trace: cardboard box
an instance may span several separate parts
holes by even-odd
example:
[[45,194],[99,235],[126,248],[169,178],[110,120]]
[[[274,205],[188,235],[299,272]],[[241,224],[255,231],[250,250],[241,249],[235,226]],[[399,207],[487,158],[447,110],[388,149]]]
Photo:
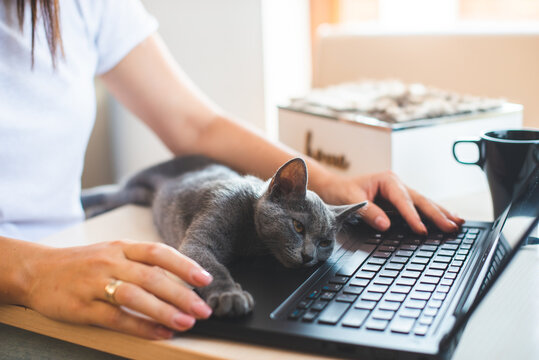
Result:
[[332,170],[342,174],[355,175],[392,170],[408,185],[435,200],[453,197],[468,193],[488,191],[488,185],[480,167],[457,164],[452,153],[453,142],[458,139],[478,137],[483,131],[506,128],[522,128],[522,105],[506,103],[499,108],[492,111],[408,121],[403,123],[391,123],[380,121],[374,118],[312,106],[299,109],[288,106],[279,106],[279,139],[285,144],[318,160]]

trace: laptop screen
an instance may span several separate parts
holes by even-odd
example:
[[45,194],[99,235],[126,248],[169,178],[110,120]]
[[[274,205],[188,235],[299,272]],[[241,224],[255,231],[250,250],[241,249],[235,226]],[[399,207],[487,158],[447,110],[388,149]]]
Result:
[[493,226],[501,228],[493,233],[494,236],[499,236],[499,245],[505,247],[503,254],[503,261],[511,255],[524,241],[526,237],[532,229],[531,228],[539,215],[539,167],[536,166],[529,176],[529,177],[513,200],[511,205],[506,210]]

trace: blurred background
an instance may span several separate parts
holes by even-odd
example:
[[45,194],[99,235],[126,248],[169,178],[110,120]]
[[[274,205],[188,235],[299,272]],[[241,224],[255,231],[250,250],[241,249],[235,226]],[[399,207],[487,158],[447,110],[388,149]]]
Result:
[[[292,97],[304,95],[310,88],[364,79],[384,79],[391,78],[428,85],[473,95],[505,98],[509,101],[524,105],[524,127],[539,127],[539,0],[210,0],[143,0],[147,10],[159,20],[159,31],[178,62],[199,87],[221,107],[263,130],[272,138],[277,138],[277,106]],[[86,165],[83,177],[84,188],[118,181],[137,170],[172,156],[147,128],[111,97],[97,79],[98,115],[86,156]]]

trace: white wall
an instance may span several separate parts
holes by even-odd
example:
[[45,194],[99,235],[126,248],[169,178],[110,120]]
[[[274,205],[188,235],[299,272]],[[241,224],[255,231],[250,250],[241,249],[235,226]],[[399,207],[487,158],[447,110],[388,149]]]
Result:
[[[291,95],[304,93],[310,87],[310,56],[308,26],[308,0],[196,0],[143,0],[147,10],[157,18],[160,24],[159,31],[176,59],[185,71],[206,94],[227,111],[274,135],[276,131],[275,105]],[[139,169],[167,158],[171,155],[148,130],[116,103],[111,108],[111,123],[115,172],[117,180]]]

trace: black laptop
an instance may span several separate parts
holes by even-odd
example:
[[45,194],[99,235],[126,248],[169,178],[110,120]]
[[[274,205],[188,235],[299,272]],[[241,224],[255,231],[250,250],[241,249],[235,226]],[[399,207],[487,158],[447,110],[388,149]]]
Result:
[[538,223],[539,209],[539,168],[535,163],[529,177],[522,185],[512,203],[494,223],[478,222],[466,222],[459,233],[444,234],[431,227],[428,236],[422,237],[412,233],[404,222],[394,217],[390,231],[378,233],[362,224],[348,228],[340,234],[333,254],[329,260],[315,268],[305,269],[286,269],[271,258],[260,258],[241,261],[233,266],[232,275],[255,297],[256,305],[253,314],[237,319],[212,319],[197,322],[193,332],[212,336],[337,356],[357,358],[411,359],[450,358],[468,319]]

